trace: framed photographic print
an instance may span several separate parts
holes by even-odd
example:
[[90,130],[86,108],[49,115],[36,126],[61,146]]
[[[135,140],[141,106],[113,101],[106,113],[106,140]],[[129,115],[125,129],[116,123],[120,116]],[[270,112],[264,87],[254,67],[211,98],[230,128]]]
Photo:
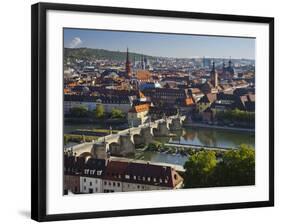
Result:
[[45,3],[39,3],[32,6],[32,219],[43,221],[139,215],[270,206],[274,205],[274,18],[172,11]]

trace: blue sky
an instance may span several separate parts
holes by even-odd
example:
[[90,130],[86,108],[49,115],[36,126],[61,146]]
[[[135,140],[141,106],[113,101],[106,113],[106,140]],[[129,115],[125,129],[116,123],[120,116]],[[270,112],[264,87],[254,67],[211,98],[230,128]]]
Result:
[[74,48],[83,47],[103,49],[117,51],[126,51],[127,46],[131,52],[134,52],[153,56],[176,57],[182,58],[195,57],[202,57],[204,56],[209,57],[240,58],[255,59],[255,39],[249,38],[227,37],[210,36],[188,35],[168,34],[133,32],[125,32],[100,30],[80,29],[64,29],[64,46]]

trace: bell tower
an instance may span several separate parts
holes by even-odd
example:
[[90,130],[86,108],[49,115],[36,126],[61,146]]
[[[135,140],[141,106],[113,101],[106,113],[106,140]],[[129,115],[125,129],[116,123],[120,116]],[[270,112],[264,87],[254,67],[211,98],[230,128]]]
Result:
[[211,76],[211,83],[216,89],[218,85],[218,74],[215,68],[215,62],[213,62],[213,66],[210,74]]
[[127,48],[126,62],[125,66],[126,74],[129,76],[131,76],[131,64],[129,58],[129,49]]

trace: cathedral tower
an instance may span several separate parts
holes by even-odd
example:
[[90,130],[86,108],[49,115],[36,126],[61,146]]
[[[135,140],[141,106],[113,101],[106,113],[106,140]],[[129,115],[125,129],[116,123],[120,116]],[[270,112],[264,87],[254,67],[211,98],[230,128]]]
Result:
[[126,73],[128,76],[131,76],[131,64],[129,58],[129,49],[127,48],[126,63],[125,67]]
[[219,87],[218,86],[218,74],[215,68],[215,62],[213,62],[213,66],[210,74],[211,76],[211,83],[214,87],[215,88]]

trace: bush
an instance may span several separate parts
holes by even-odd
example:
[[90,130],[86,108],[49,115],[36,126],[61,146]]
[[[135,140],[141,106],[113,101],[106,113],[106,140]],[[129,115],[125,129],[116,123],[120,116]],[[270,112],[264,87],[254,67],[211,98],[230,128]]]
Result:
[[100,105],[97,105],[95,112],[95,117],[98,118],[103,118],[105,116],[105,112],[104,107],[102,104],[98,104]]
[[[226,186],[232,186],[251,185],[255,184],[255,152],[253,148],[247,145],[242,145],[237,149],[229,150],[223,153],[219,153],[214,151],[202,150],[204,151],[199,151],[192,155],[190,155],[189,160],[185,163],[184,168],[186,169],[184,177],[184,188],[201,187]],[[217,159],[219,156],[219,160]]]
[[121,110],[114,108],[113,107],[111,114],[111,118],[124,118],[125,116],[125,115]]
[[70,110],[70,112],[71,116],[76,117],[86,117],[88,116],[88,112],[87,108],[83,106],[78,106],[80,107],[75,107]]

